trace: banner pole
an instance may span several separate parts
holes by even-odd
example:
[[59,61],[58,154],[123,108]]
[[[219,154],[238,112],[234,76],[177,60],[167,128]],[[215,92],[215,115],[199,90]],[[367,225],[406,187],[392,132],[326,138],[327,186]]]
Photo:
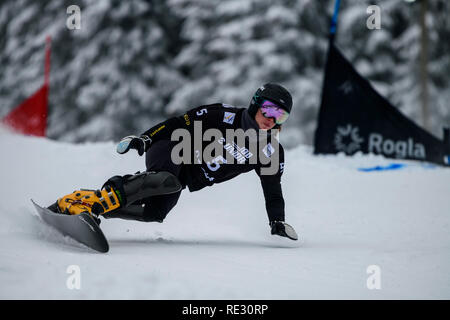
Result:
[[45,62],[45,72],[44,85],[49,85],[50,69],[50,61],[51,43],[51,38],[52,37],[48,36],[46,38],[46,43]]
[[314,137],[314,154],[317,154],[317,144],[316,146],[317,141],[321,141],[321,132],[320,123],[322,123],[323,114],[325,106],[324,99],[324,93],[326,89],[327,79],[327,71],[329,68],[330,58],[330,54],[333,44],[337,28],[337,22],[340,4],[340,0],[336,0],[335,3],[334,12],[331,21],[329,40],[329,45],[328,50],[326,56],[326,60],[324,68],[324,74],[322,83],[321,100],[319,108],[318,118],[318,122],[316,130]]
[[334,12],[331,20],[330,33],[330,43],[333,43],[337,28],[337,23],[339,11],[340,4],[340,0],[336,0],[335,3]]
[[45,93],[44,99],[45,111],[43,115],[42,115],[45,125],[43,129],[43,136],[46,137],[47,135],[46,130],[47,132],[48,118],[48,98],[50,87],[49,83],[50,79],[50,65],[51,43],[51,37],[47,35],[46,39],[45,56],[45,69],[44,90],[44,95]]

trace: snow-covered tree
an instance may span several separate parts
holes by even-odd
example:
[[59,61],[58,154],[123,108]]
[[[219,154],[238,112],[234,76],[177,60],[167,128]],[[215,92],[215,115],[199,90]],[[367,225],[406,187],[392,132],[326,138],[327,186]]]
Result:
[[[2,4],[0,21],[2,33],[0,60],[2,65],[7,65],[6,71],[0,75],[2,86],[0,93],[3,114],[33,92],[42,80],[45,36],[52,35],[52,53],[51,58],[49,135],[56,138],[75,141],[116,139],[122,135],[145,130],[158,119],[162,119],[164,108],[179,85],[181,75],[172,67],[171,59],[179,50],[178,34],[180,22],[171,12],[165,1],[153,1],[135,0],[131,1],[87,0],[74,2],[70,1],[48,0],[39,2],[22,0],[18,1],[7,1]],[[65,24],[69,16],[65,9],[74,3],[81,9],[81,29],[69,30]]]
[[[293,146],[300,142],[312,143],[320,101],[330,19],[334,5],[334,0],[132,0],[128,1],[110,0],[8,0],[0,2],[0,118],[36,90],[43,82],[45,36],[52,35],[49,136],[53,138],[74,141],[119,139],[123,135],[142,132],[158,122],[194,106],[218,101],[246,107],[256,89],[265,82],[278,82],[293,92],[294,106],[291,117],[284,127],[280,138],[285,146]],[[418,1],[411,4],[397,0],[342,0],[336,43],[360,73],[371,81],[377,90],[408,116],[420,124],[421,120],[419,59],[420,37]],[[444,0],[428,0],[430,113],[433,133],[440,136],[442,126],[450,123],[450,77],[450,49],[449,2]],[[67,9],[72,4],[81,8],[81,30],[71,30],[66,27]],[[381,9],[381,29],[369,30],[366,25],[368,5],[378,5]]]
[[[242,1],[238,0],[220,1],[199,0],[195,1],[173,0],[172,2],[178,13],[185,18],[183,34],[187,44],[173,62],[183,71],[188,81],[176,92],[169,106],[170,110],[179,110],[191,106],[217,101],[221,101],[238,106],[248,106],[252,96],[258,87],[267,82],[278,82],[290,90],[294,99],[294,107],[290,121],[286,125],[288,138],[284,142],[292,145],[301,141],[311,141],[320,98],[322,78],[322,67],[325,59],[328,16],[323,6],[325,2],[284,0],[275,1],[265,0],[256,0]],[[289,128],[295,128],[294,132],[289,132]]]
[[[380,0],[376,1],[368,0],[349,0],[343,2],[342,14],[339,18],[338,34],[336,41],[338,45],[360,73],[369,79],[378,91],[387,98],[390,102],[418,124],[422,125],[420,74],[421,27],[419,22],[420,8],[419,1],[409,4],[405,1]],[[442,126],[450,125],[450,109],[448,103],[450,61],[449,57],[450,47],[449,42],[445,40],[450,34],[450,27],[447,15],[450,8],[448,1],[436,0],[428,0],[427,26],[429,34],[428,47],[428,78],[431,131],[440,138],[442,134]],[[381,10],[381,28],[371,30],[367,28],[366,21],[369,16],[366,10],[369,5],[378,5]]]

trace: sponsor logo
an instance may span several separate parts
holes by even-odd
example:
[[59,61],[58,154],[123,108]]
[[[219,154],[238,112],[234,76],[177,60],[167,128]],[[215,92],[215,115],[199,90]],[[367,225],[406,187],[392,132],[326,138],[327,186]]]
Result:
[[223,122],[230,124],[233,124],[235,117],[236,114],[231,112],[225,112],[224,115]]
[[183,117],[187,126],[189,126],[191,124],[188,114],[184,114]]
[[[369,134],[368,141],[368,153],[382,154],[398,158],[408,158],[426,159],[426,152],[425,147],[423,144],[415,142],[412,137],[405,140],[399,140],[395,141],[388,138],[384,138],[382,134],[373,132]],[[336,150],[345,152],[347,154],[352,154],[361,149],[361,145],[364,140],[359,134],[359,128],[349,124],[343,127],[338,127],[334,139]]]
[[263,150],[263,152],[266,156],[266,157],[270,158],[272,154],[273,154],[275,150],[273,146],[272,147],[271,143],[269,143],[263,148],[262,152]]
[[224,104],[223,102],[222,106],[225,108],[234,108],[234,106],[228,104]]
[[371,153],[381,153],[399,158],[404,158],[408,157],[422,159],[426,159],[426,154],[424,145],[420,143],[415,143],[413,139],[409,137],[405,142],[404,140],[394,141],[390,139],[385,139],[381,134],[375,133],[371,133],[369,137],[368,150]]
[[241,164],[245,163],[246,159],[248,159],[254,155],[246,148],[245,147],[241,147],[234,142],[228,143],[227,144],[225,138],[222,137],[217,141],[223,145],[224,145],[224,149],[236,159],[239,164]]
[[350,123],[346,126],[342,127],[338,127],[334,138],[334,142],[336,150],[345,152],[347,154],[351,154],[361,149],[361,144],[364,139],[359,136],[359,127],[353,127]]
[[150,135],[150,137],[152,137],[160,131],[165,128],[165,125],[163,125],[153,131]]

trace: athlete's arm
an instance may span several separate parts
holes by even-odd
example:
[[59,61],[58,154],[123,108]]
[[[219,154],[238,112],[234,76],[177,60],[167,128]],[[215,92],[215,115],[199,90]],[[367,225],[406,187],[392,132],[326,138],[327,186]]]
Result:
[[260,179],[265,199],[265,203],[266,209],[268,216],[270,222],[275,221],[285,221],[285,204],[282,192],[281,184],[279,176],[275,175],[260,175]]
[[222,104],[214,104],[210,105],[205,105],[197,107],[187,111],[186,113],[181,116],[174,117],[167,120],[156,125],[144,132],[141,136],[144,135],[148,136],[151,140],[153,142],[160,140],[170,140],[173,132],[177,129],[183,128],[189,130],[192,134],[193,132],[194,121],[201,121],[204,129],[207,124],[212,122],[215,125],[217,121],[217,115],[218,111],[222,106]]
[[[281,183],[281,177],[283,173],[284,169],[284,151],[281,145],[278,144],[279,148],[277,152],[279,152],[278,157],[277,170],[272,174],[262,174],[262,167],[270,166],[270,164],[256,169],[257,174],[259,175],[265,199],[265,204],[268,216],[270,222],[275,221],[285,221],[285,204],[282,192]],[[274,155],[271,155],[271,161],[275,161]]]
[[161,140],[170,140],[173,132],[177,129],[184,128],[184,122],[182,116],[177,116],[168,119],[152,127],[140,135],[142,136],[146,136],[150,138],[152,143]]

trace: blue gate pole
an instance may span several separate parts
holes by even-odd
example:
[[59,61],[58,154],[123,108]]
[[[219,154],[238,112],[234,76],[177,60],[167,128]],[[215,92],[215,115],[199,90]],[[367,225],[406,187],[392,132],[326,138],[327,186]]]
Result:
[[334,11],[331,22],[330,31],[330,42],[333,43],[337,28],[337,23],[339,11],[340,4],[340,0],[336,0],[335,3]]

